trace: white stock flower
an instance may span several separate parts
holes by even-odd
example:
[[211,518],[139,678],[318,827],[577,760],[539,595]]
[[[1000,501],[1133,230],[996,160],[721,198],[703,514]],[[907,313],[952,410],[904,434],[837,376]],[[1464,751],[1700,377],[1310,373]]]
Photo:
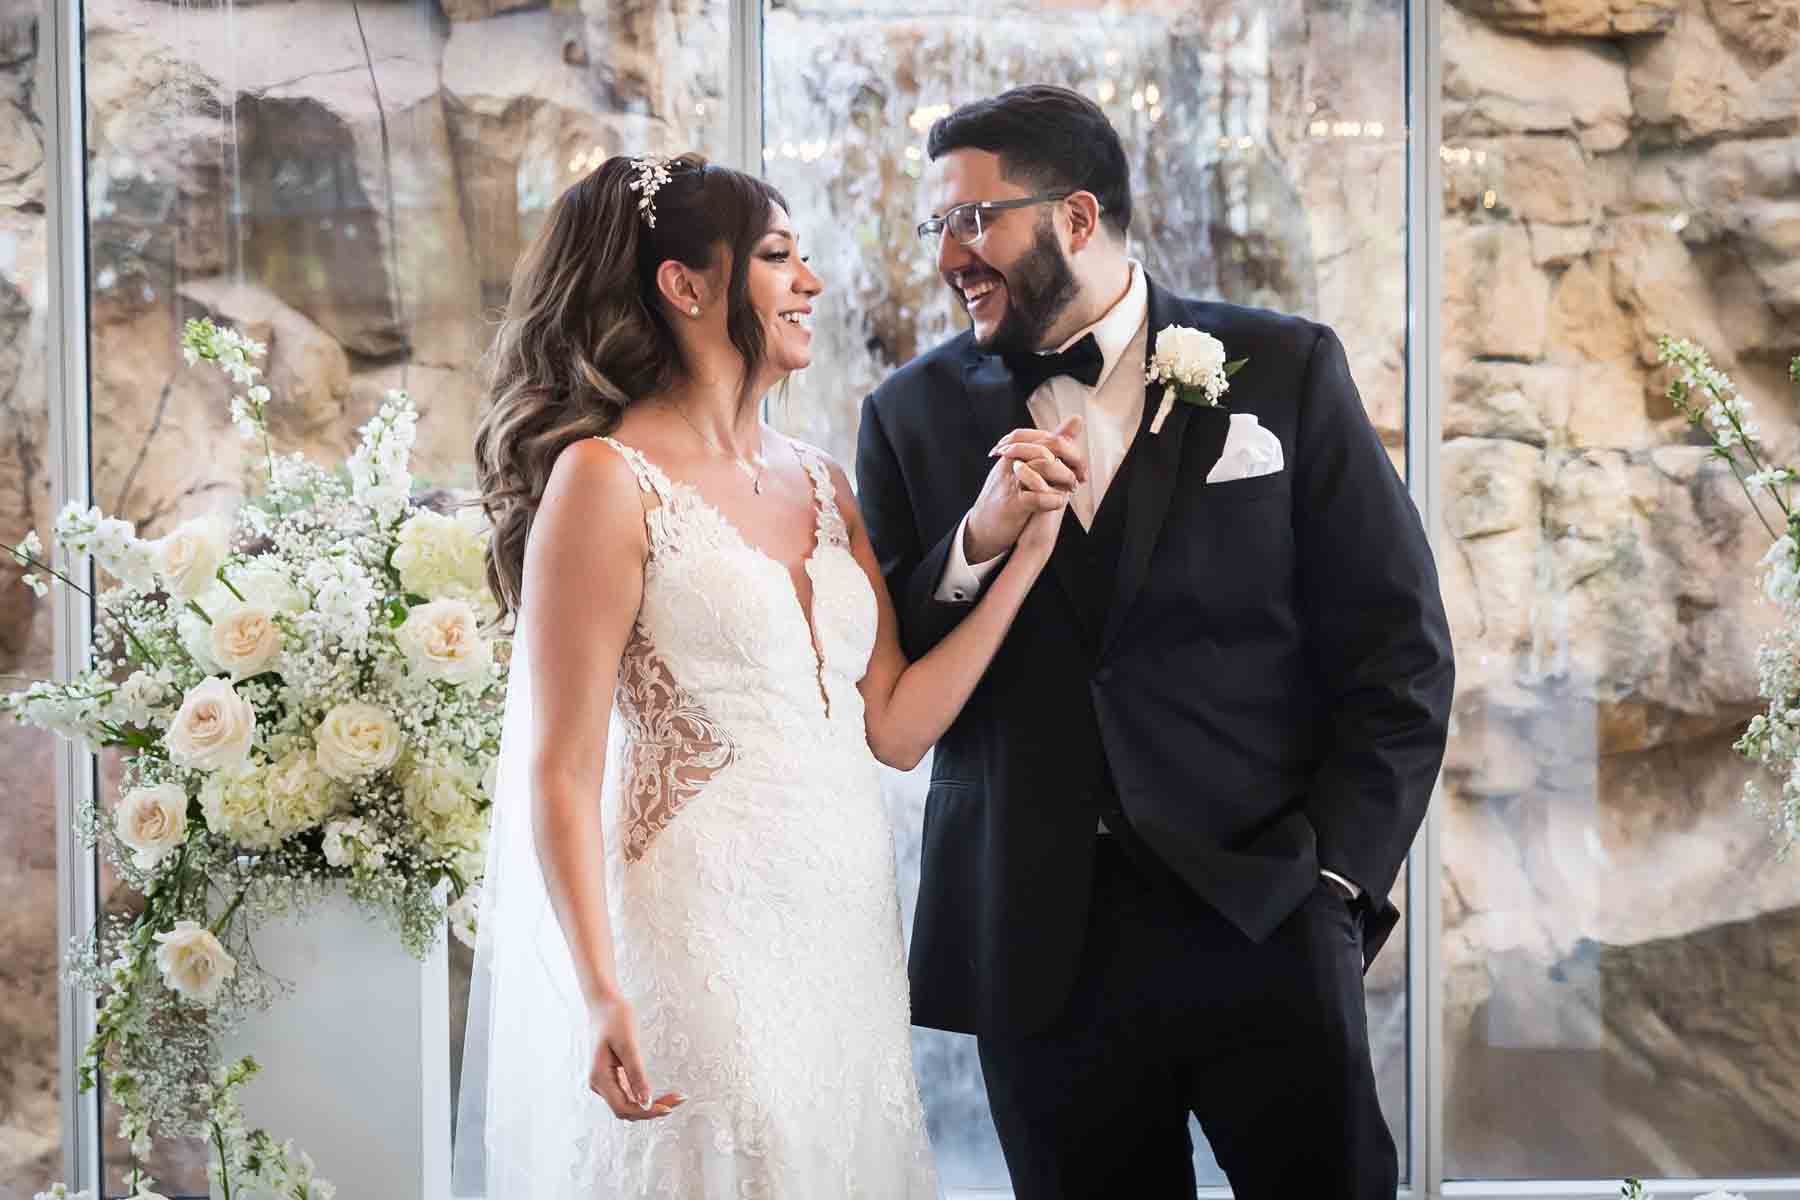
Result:
[[145,728],[152,723],[154,710],[167,702],[173,690],[165,680],[144,670],[138,670],[129,676],[117,689],[112,700],[112,711],[116,722]]
[[334,779],[350,782],[370,775],[393,765],[402,747],[401,730],[387,710],[366,702],[352,701],[337,705],[328,712],[314,733],[319,768]]
[[353,638],[366,630],[371,617],[371,608],[377,597],[376,588],[365,572],[352,561],[341,557],[330,557],[315,561],[307,567],[305,582],[314,592],[313,606],[339,627],[341,637],[347,633]]
[[172,759],[180,765],[202,770],[213,771],[242,764],[248,755],[256,727],[255,713],[249,704],[235,692],[230,682],[217,677],[210,677],[188,691],[164,740]]
[[[232,568],[225,573],[233,589],[244,598],[243,602],[260,605],[279,612],[296,613],[304,612],[307,607],[306,595],[283,570],[266,562],[253,562]],[[232,594],[221,583],[217,590],[228,596]]]
[[152,870],[170,852],[184,841],[187,830],[187,795],[179,785],[167,782],[152,786],[133,789],[125,794],[116,806],[114,817],[115,829],[120,840],[133,851],[133,863],[140,870]]
[[392,560],[406,591],[432,600],[452,598],[478,602],[485,596],[485,552],[487,537],[479,518],[468,519],[473,510],[465,509],[457,516],[447,516],[428,510],[416,512],[400,526]]
[[215,575],[229,553],[229,530],[224,521],[214,515],[190,520],[154,543],[157,568],[171,594],[183,599],[191,599],[205,592],[215,581]]
[[299,749],[290,752],[263,771],[263,807],[269,826],[277,838],[317,827],[349,801],[344,786],[321,771],[311,750]]
[[253,676],[267,669],[282,650],[282,636],[271,609],[255,604],[239,604],[215,615],[209,629],[208,649],[212,659],[236,681]]
[[167,986],[186,998],[209,1007],[217,998],[222,986],[235,974],[236,962],[210,931],[190,920],[177,921],[172,930],[155,935],[157,964]]
[[414,607],[395,634],[397,644],[412,670],[424,677],[456,684],[469,682],[486,674],[492,666],[492,646],[479,632],[479,618],[472,606],[463,600],[439,600]]

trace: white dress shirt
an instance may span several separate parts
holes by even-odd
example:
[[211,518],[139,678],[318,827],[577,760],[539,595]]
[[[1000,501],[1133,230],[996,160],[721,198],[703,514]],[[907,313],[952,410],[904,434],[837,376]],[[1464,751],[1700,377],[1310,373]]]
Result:
[[[1075,486],[1069,505],[1084,529],[1091,529],[1094,516],[1141,426],[1146,398],[1145,364],[1148,350],[1148,295],[1142,266],[1132,259],[1127,291],[1098,321],[1078,331],[1054,350],[1062,352],[1092,332],[1103,357],[1101,374],[1092,388],[1067,375],[1049,378],[1028,397],[1027,406],[1036,428],[1051,431],[1073,414],[1081,414],[1088,458],[1088,478]],[[942,603],[972,603],[1006,555],[970,564],[965,540],[968,520],[967,514],[958,527],[935,597]],[[1320,871],[1359,897],[1358,886],[1331,871]]]

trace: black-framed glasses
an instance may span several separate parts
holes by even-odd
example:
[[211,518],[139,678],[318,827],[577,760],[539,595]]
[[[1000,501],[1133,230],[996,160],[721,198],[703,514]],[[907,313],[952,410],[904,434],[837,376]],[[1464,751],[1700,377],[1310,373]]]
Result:
[[942,215],[928,218],[916,226],[916,234],[921,243],[933,251],[937,249],[946,230],[960,245],[969,246],[979,241],[985,231],[984,215],[988,214],[1066,199],[1074,191],[1062,190],[1002,201],[974,201],[955,206]]

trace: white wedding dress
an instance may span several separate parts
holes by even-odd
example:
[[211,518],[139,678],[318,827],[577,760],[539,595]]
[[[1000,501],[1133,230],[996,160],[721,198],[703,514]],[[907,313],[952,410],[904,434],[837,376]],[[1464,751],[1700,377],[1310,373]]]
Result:
[[914,1200],[938,1195],[911,1060],[908,998],[891,837],[858,690],[877,632],[876,598],[850,547],[829,471],[817,453],[801,454],[816,491],[816,546],[805,567],[814,587],[811,625],[786,567],[752,545],[691,486],[673,483],[636,449],[605,439],[629,462],[645,492],[650,546],[641,611],[620,667],[602,803],[619,984],[637,1013],[643,1056],[656,1094],[679,1090],[688,1101],[664,1119],[623,1123],[586,1086],[593,1047],[569,959],[532,853],[521,750],[530,723],[523,644],[516,646],[474,989],[458,1148],[459,1196],[479,1180],[489,1200],[677,1197],[681,1200]]

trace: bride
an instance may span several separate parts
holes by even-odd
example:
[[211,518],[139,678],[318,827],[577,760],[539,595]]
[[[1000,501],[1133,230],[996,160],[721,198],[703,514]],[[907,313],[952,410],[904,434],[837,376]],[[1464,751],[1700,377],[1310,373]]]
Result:
[[973,612],[927,656],[909,666],[898,644],[894,612],[844,472],[821,453],[760,423],[767,390],[810,361],[809,313],[823,285],[800,254],[782,197],[761,180],[687,155],[673,160],[613,158],[564,193],[518,267],[498,340],[491,400],[475,442],[483,504],[494,522],[488,581],[516,632],[462,1088],[456,1193],[508,1200],[613,1197],[818,1198],[935,1196],[936,1189],[911,1062],[908,1003],[893,854],[875,763],[914,766],[970,696],[1048,557],[1081,461],[1069,438],[1026,431],[998,450],[991,480],[1031,513],[1015,552]]

